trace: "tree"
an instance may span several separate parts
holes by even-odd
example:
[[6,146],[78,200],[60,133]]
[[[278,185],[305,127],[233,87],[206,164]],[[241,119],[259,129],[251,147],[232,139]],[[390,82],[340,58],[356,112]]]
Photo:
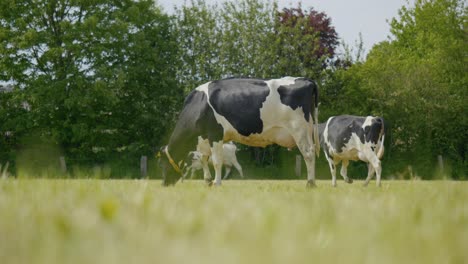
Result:
[[224,77],[238,76],[245,77],[270,78],[275,75],[273,70],[276,62],[273,54],[274,50],[270,47],[272,30],[274,26],[274,18],[273,16],[277,9],[276,3],[271,4],[256,0],[242,0],[244,1],[226,2],[222,5],[220,16],[219,30],[221,41],[220,54]]
[[102,160],[120,152],[127,153],[147,152],[160,140],[172,118],[171,114],[180,102],[181,89],[177,89],[175,78],[175,56],[177,52],[170,18],[149,0],[139,1],[126,0],[122,1],[103,0],[89,1],[80,0],[24,1],[7,1],[0,2],[0,79],[13,83],[23,99],[29,106],[29,130],[35,130],[42,137],[46,137],[59,144],[72,157]]
[[302,9],[301,4],[296,8],[285,8],[280,12],[278,12],[276,18],[275,35],[277,51],[277,57],[279,62],[278,71],[284,74],[295,76],[304,76],[312,78],[318,78],[320,74],[329,64],[335,56],[335,50],[338,44],[338,35],[331,23],[331,19],[323,12],[319,12],[311,8],[307,11]]
[[181,85],[184,86],[186,93],[208,80],[219,79],[222,74],[222,67],[220,61],[220,52],[219,48],[220,44],[217,21],[217,13],[219,12],[216,6],[210,7],[202,0],[191,0],[190,4],[175,10],[175,27],[177,31],[177,41],[180,51],[178,59],[180,62],[178,73],[178,79]]

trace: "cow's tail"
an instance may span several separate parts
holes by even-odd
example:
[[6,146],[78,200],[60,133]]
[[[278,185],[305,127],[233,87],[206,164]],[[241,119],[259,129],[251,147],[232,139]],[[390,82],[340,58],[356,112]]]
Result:
[[379,137],[381,137],[381,139],[379,149],[377,155],[377,156],[380,160],[383,156],[384,152],[384,146],[385,132],[384,119],[380,117],[379,120],[381,124],[381,129]]
[[315,148],[315,153],[318,158],[320,154],[319,128],[317,127],[319,126],[318,115],[319,94],[319,86],[318,82],[315,82],[314,96],[313,113],[313,120],[314,118],[313,125],[313,137]]

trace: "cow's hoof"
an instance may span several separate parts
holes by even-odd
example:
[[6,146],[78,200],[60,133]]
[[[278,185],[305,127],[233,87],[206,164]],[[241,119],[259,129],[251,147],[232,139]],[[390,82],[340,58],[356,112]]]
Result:
[[213,186],[213,181],[209,179],[205,179],[205,184],[209,187]]
[[350,184],[354,182],[353,181],[351,178],[347,178],[346,177],[345,182]]
[[312,180],[308,180],[306,186],[308,188],[313,188],[317,187],[315,183],[316,182]]
[[367,187],[368,185],[368,183],[366,181],[363,185],[363,187]]
[[337,186],[337,184],[336,183],[332,183],[332,186],[336,188]]

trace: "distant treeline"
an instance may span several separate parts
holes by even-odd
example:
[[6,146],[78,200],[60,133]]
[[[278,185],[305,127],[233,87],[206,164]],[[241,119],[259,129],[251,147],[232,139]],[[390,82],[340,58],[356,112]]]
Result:
[[[288,76],[302,76],[317,80],[320,86],[320,120],[324,123],[330,116],[345,114],[383,116],[387,123],[386,151],[384,159],[384,175],[416,174],[426,178],[434,178],[438,157],[442,156],[448,178],[465,178],[468,172],[466,153],[468,146],[468,27],[467,8],[464,0],[416,0],[414,6],[403,6],[396,17],[391,20],[389,40],[377,44],[364,56],[362,40],[352,47],[341,42],[329,16],[312,8],[304,8],[300,5],[281,9],[272,1],[254,0],[229,1],[216,5],[208,5],[202,0],[193,0],[169,14],[151,0],[73,0],[54,0],[24,1],[2,0],[0,7],[0,165],[9,162],[13,175],[22,167],[47,168],[56,162],[58,156],[65,156],[71,165],[84,166],[106,164],[135,167],[142,155],[153,157],[156,148],[166,143],[186,94],[197,85],[212,80],[235,76],[269,78]],[[276,147],[261,149],[242,147],[243,160],[255,168],[274,168],[288,165],[290,155]],[[340,44],[344,52],[338,53]]]

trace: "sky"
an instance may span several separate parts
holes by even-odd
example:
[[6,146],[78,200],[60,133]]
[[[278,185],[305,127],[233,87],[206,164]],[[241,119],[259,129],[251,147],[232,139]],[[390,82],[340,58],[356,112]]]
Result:
[[[408,5],[407,0],[311,0],[307,1],[302,1],[302,9],[308,9],[313,6],[316,11],[324,12],[332,19],[332,23],[340,38],[348,45],[355,48],[355,44],[359,37],[359,33],[362,33],[364,48],[366,53],[371,49],[373,45],[388,39],[390,32],[389,21],[398,14],[398,10],[404,5]],[[180,6],[184,4],[185,0],[158,0],[158,3],[169,13],[173,11],[174,5]],[[299,1],[283,0],[278,0],[279,8],[288,7],[296,7]],[[223,2],[223,0],[206,0],[207,3]],[[415,0],[408,0],[411,5]]]

